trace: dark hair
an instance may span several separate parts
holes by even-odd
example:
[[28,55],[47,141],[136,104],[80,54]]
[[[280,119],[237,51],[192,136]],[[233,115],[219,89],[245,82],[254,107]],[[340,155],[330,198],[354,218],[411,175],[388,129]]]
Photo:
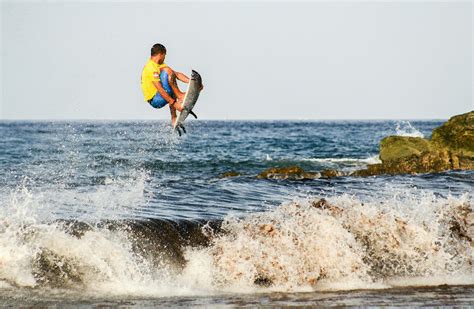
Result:
[[158,44],[154,44],[151,49],[151,56],[154,56],[158,54],[166,54],[166,48],[162,44],[156,43]]

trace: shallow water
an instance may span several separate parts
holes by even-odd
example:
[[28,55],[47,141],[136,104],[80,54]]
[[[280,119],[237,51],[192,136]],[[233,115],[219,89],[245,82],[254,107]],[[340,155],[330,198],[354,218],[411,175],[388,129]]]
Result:
[[114,297],[91,299],[52,297],[45,297],[44,294],[36,296],[29,293],[22,298],[18,294],[6,299],[0,304],[4,306],[14,306],[23,305],[44,307],[61,305],[69,307],[107,307],[111,306],[118,307],[135,307],[140,308],[161,307],[165,308],[170,307],[257,307],[306,307],[310,306],[327,307],[331,306],[344,307],[350,306],[359,307],[389,306],[393,307],[408,306],[464,307],[472,306],[474,299],[474,288],[470,286],[442,286],[440,287],[424,287],[394,288],[386,290],[360,290],[329,292],[314,292],[284,293],[280,292],[255,294],[226,294],[220,295],[191,297],[187,296],[154,298],[136,298],[131,297],[126,299]]
[[[0,297],[6,305],[65,305],[86,306],[103,304],[146,307],[155,306],[315,305],[328,306],[428,305],[442,306],[474,304],[473,248],[470,240],[469,214],[472,210],[473,171],[463,171],[418,175],[332,178],[301,181],[256,179],[256,175],[268,167],[298,165],[309,171],[319,171],[329,168],[351,171],[378,161],[378,144],[381,138],[392,134],[427,137],[442,121],[190,121],[187,127],[188,134],[180,138],[172,133],[167,122],[0,122]],[[314,201],[325,198],[333,209],[314,208]],[[224,178],[220,174],[235,170],[241,176]]]

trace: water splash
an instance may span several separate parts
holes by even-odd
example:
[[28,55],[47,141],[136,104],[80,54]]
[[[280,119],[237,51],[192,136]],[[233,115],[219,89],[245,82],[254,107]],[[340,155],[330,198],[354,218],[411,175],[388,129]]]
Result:
[[[188,250],[188,260],[203,259],[204,252],[211,269],[206,271],[207,277],[211,273],[214,284],[223,287],[234,287],[236,291],[244,287],[267,286],[277,290],[292,291],[303,288],[330,289],[387,287],[395,278],[405,278],[406,283],[410,277],[428,286],[433,278],[466,278],[465,273],[472,274],[473,252],[472,242],[473,232],[470,228],[474,223],[471,207],[466,196],[459,199],[451,197],[446,199],[427,196],[403,207],[398,200],[368,203],[364,204],[344,194],[336,198],[330,203],[319,200],[286,204],[268,212],[251,215],[245,218],[228,217],[223,224],[224,234],[215,238],[212,246],[203,250]],[[472,275],[464,284],[474,283]],[[427,215],[421,216],[421,211]],[[425,277],[430,279],[420,280]]]
[[[327,201],[313,198],[291,202],[261,213],[254,213],[244,217],[227,216],[219,227],[204,226],[200,237],[209,239],[207,244],[190,239],[184,242],[180,235],[163,238],[171,233],[167,224],[157,224],[147,235],[121,220],[88,223],[59,220],[48,221],[40,215],[49,208],[39,205],[35,195],[23,186],[14,191],[2,209],[0,225],[0,289],[29,288],[65,289],[68,294],[150,296],[156,297],[178,295],[206,295],[227,292],[293,291],[368,289],[398,286],[456,283],[473,284],[473,234],[474,218],[469,195],[443,198],[430,193],[411,192],[365,202],[346,194],[331,197]],[[183,263],[173,260],[171,250],[183,252]]]
[[422,133],[414,127],[412,125],[409,121],[399,121],[396,125],[396,135],[400,136],[417,137],[424,138],[424,134]]

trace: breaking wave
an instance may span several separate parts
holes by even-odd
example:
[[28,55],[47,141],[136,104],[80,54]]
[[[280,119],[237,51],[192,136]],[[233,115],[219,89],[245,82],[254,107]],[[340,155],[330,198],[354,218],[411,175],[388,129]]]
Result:
[[443,284],[474,284],[473,259],[474,216],[469,195],[443,198],[431,194],[369,202],[362,202],[356,198],[345,194],[326,199],[315,198],[287,203],[264,212],[255,213],[242,217],[229,216],[219,221],[171,221],[156,219],[127,220],[123,219],[89,221],[40,219],[33,206],[35,198],[25,187],[13,192],[4,206],[0,226],[0,289],[34,288],[47,291],[58,289],[82,295],[123,295],[146,296],[199,295],[229,292],[340,290],[390,287],[395,286]]

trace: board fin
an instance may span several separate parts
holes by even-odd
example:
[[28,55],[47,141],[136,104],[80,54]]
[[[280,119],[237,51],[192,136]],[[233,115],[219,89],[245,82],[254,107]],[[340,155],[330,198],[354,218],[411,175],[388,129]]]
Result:
[[194,117],[195,117],[196,120],[198,118],[196,114],[192,111],[189,111],[189,115],[190,114]]
[[179,123],[181,124],[179,124],[175,127],[175,131],[180,135],[178,136],[182,136],[182,133],[187,133],[185,127],[184,128],[183,124]]
[[187,134],[185,127],[184,128],[183,123],[182,125],[180,122],[179,127],[181,127],[181,128],[185,134],[186,132]]

